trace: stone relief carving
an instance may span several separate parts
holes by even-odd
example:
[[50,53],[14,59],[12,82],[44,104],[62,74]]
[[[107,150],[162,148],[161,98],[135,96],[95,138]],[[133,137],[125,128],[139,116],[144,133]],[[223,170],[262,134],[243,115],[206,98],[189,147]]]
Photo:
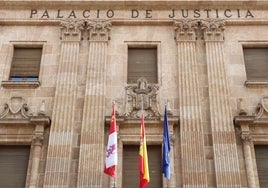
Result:
[[200,20],[190,20],[186,19],[188,20],[175,20],[174,23],[175,35],[175,39],[178,41],[195,41],[196,39],[196,31],[198,28],[198,27]]
[[44,140],[44,136],[43,133],[38,133],[40,134],[34,134],[32,138],[33,144],[36,145],[42,146]]
[[8,103],[5,104],[3,112],[0,115],[0,119],[27,119],[31,116],[27,114],[29,109],[26,103],[25,99],[21,98],[23,97],[14,96],[10,98]]
[[268,118],[268,96],[264,96],[261,100],[256,109],[256,119],[264,118]]
[[126,99],[125,110],[124,114],[125,118],[130,119],[141,118],[142,113],[143,113],[145,118],[153,118],[160,117],[157,98],[159,87],[157,84],[148,84],[147,80],[145,78],[142,78],[138,79],[137,84],[129,85],[126,88]]
[[242,131],[240,136],[242,141],[245,143],[251,143],[252,139],[252,136],[249,131]]
[[212,19],[208,19],[206,20],[200,20],[201,29],[204,31],[204,40],[207,41],[223,41],[224,39],[223,31],[225,30],[225,21],[223,20]]
[[25,99],[22,97],[18,96],[14,96],[10,98],[7,103],[4,104],[4,108],[2,112],[0,114],[0,120],[6,120],[4,119],[11,120],[18,120],[25,119],[29,120],[30,118],[37,117],[44,117],[46,116],[45,107],[45,101],[43,100],[40,107],[39,111],[35,114],[37,114],[37,116],[32,114],[34,113],[30,111],[27,104]]

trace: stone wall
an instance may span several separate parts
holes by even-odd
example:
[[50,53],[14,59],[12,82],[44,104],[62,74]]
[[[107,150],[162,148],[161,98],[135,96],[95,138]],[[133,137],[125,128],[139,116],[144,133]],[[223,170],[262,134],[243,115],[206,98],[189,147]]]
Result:
[[[119,162],[122,157],[122,144],[139,144],[138,127],[140,122],[138,118],[130,120],[124,116],[127,99],[126,95],[127,77],[127,46],[157,46],[158,83],[157,102],[159,114],[152,119],[145,119],[145,125],[148,124],[148,144],[161,144],[162,138],[161,129],[164,106],[167,103],[171,113],[173,159],[172,179],[169,183],[170,187],[258,187],[257,173],[253,146],[258,143],[267,144],[268,138],[260,139],[255,133],[266,135],[268,131],[261,127],[254,129],[249,125],[258,123],[255,118],[248,123],[254,139],[249,148],[241,140],[239,132],[245,130],[239,120],[234,128],[233,118],[243,109],[247,115],[255,115],[258,104],[267,93],[267,83],[257,84],[245,83],[247,79],[243,54],[243,46],[267,46],[268,42],[267,30],[268,26],[267,2],[232,2],[224,3],[217,1],[212,2],[204,1],[190,1],[182,5],[182,1],[148,1],[144,2],[116,1],[93,2],[89,1],[64,1],[62,7],[58,2],[48,1],[19,2],[21,9],[15,8],[15,1],[0,2],[0,80],[2,84],[0,91],[0,113],[5,111],[5,105],[13,96],[24,98],[29,108],[28,117],[39,117],[40,107],[44,104],[45,110],[43,115],[51,120],[50,126],[46,128],[44,141],[40,153],[37,180],[33,179],[29,169],[26,187],[82,187],[101,188],[111,187],[113,182],[103,173],[106,140],[107,134],[105,116],[110,116],[112,103],[115,100],[119,121],[118,125],[120,149]],[[39,79],[40,84],[37,88],[17,87],[8,82],[13,53],[13,46],[42,45],[43,49]],[[24,133],[31,135],[35,128],[28,133],[25,125],[31,121],[18,118],[25,124],[14,129],[9,128],[14,119],[8,125],[3,117],[0,123],[0,136],[10,135],[9,131],[12,130],[19,140]],[[26,143],[31,145],[33,138],[29,136],[27,142],[18,140],[15,144]],[[189,11],[189,16],[183,19],[181,9]],[[14,144],[10,142],[0,139],[0,144]],[[249,173],[254,173],[254,179],[246,178]],[[117,184],[120,188],[122,179],[118,176]],[[244,156],[251,155],[252,160]],[[119,175],[121,166],[117,168]],[[251,5],[256,5],[254,10]],[[30,161],[34,159],[32,154]],[[133,125],[133,129],[128,128]]]

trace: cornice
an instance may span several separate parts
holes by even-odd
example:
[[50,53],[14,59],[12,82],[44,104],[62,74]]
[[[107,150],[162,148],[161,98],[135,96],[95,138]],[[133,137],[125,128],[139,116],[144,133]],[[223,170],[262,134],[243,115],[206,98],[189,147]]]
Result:
[[[51,19],[47,20],[37,19],[1,19],[0,17],[0,26],[59,26],[59,25],[61,21],[60,19]],[[151,20],[145,19],[134,20],[130,19],[111,19],[110,21],[113,26],[120,25],[149,25],[171,26],[173,26],[175,20],[171,19],[149,19]],[[262,19],[255,19],[253,20],[225,20],[225,22],[226,26],[230,26],[237,25],[241,26],[258,25],[268,25],[268,20]]]
[[115,8],[120,9],[129,7],[144,8],[148,7],[152,8],[156,8],[160,10],[168,8],[176,8],[211,7],[209,8],[216,7],[224,7],[222,8],[232,7],[236,6],[240,8],[252,8],[252,7],[260,9],[264,9],[268,7],[268,1],[264,0],[240,0],[232,1],[216,0],[212,1],[208,0],[193,0],[189,1],[183,0],[142,0],[144,1],[136,0],[101,0],[103,1],[97,0],[22,0],[24,1],[16,0],[2,0],[0,3],[1,8],[15,9],[32,8],[39,8],[43,7],[48,8],[71,8],[69,7],[76,8],[92,7],[99,8]]

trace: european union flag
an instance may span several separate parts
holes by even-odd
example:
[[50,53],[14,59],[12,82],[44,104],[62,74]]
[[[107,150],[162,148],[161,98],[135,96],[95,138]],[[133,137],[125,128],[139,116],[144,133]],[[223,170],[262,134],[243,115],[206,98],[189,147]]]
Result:
[[162,173],[164,173],[164,175],[169,181],[170,177],[170,160],[169,156],[170,148],[170,142],[168,126],[168,119],[166,106],[165,105],[164,119],[164,123],[163,140],[163,150],[162,155],[163,153],[162,160]]

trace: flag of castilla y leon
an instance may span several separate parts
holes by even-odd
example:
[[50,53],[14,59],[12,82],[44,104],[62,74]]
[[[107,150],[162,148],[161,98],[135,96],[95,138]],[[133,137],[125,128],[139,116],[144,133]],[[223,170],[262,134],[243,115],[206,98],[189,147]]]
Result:
[[117,164],[118,157],[117,154],[117,138],[116,125],[115,108],[113,104],[112,111],[112,115],[110,125],[110,127],[108,141],[106,153],[105,165],[104,169],[104,173],[112,177],[115,177],[115,167]]
[[146,186],[149,182],[150,181],[149,174],[148,160],[147,151],[146,141],[145,130],[144,119],[144,115],[142,115],[141,124],[141,134],[140,141],[139,158],[139,162],[140,180],[140,188],[146,188]]

